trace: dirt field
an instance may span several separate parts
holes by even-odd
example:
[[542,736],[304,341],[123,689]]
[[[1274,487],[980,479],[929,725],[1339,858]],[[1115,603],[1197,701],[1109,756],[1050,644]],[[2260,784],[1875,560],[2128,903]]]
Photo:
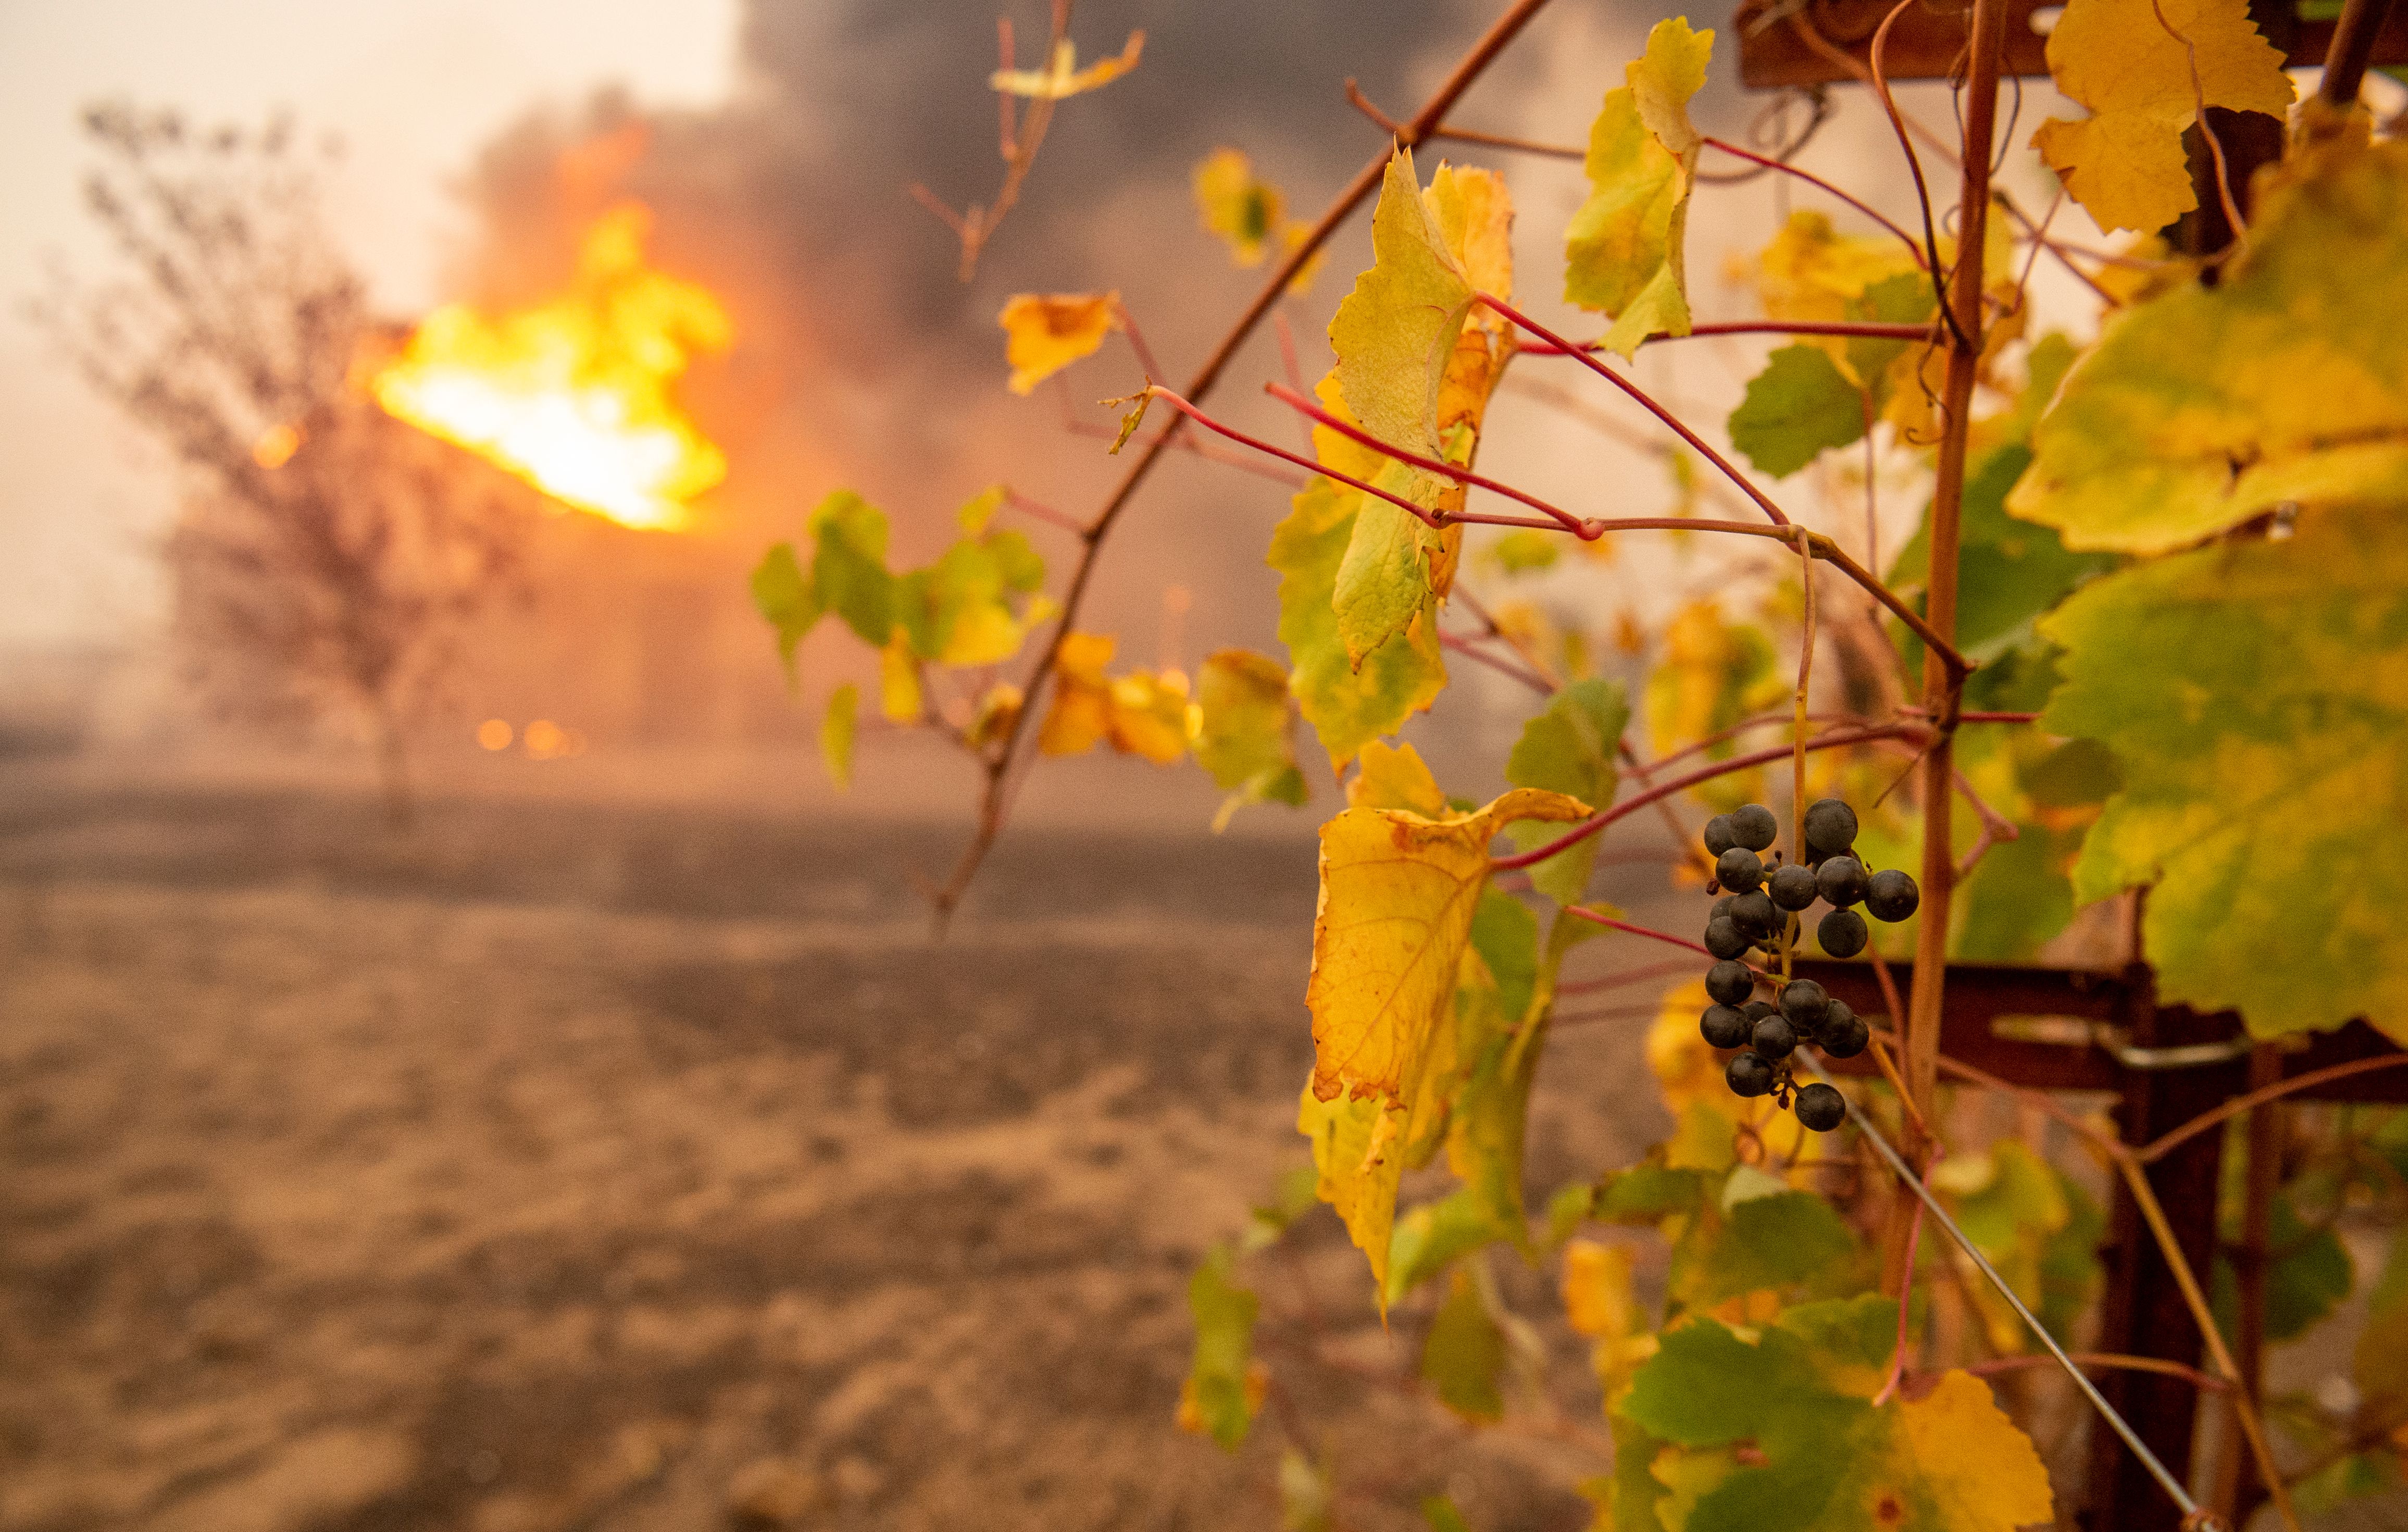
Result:
[[[0,1528],[308,1529],[831,1528],[1212,1528],[1275,1525],[1276,1431],[1232,1459],[1169,1425],[1190,1339],[1183,1287],[1193,1259],[1302,1154],[1291,1121],[1311,1045],[1301,1004],[1312,898],[1312,843],[1023,835],[1009,842],[948,941],[933,944],[903,868],[942,864],[953,828],[832,827],[690,810],[437,802],[411,840],[383,837],[360,799],[284,793],[75,787],[0,776]],[[1290,1369],[1302,1412],[1347,1453],[1350,1526],[1416,1527],[1421,1496],[1448,1489],[1485,1532],[1584,1526],[1588,1508],[1554,1482],[1603,1467],[1577,1445],[1460,1431],[1416,1399]],[[1661,1128],[1651,1099],[1608,1121],[1592,1085],[1637,1067],[1630,1028],[1568,1029],[1542,1074],[1531,1167],[1538,1188],[1630,1153]],[[1296,1343],[1304,1303],[1361,1367],[1410,1371],[1417,1316],[1380,1335],[1356,1259],[1325,1212],[1302,1233],[1301,1282],[1266,1288],[1268,1343]],[[1596,1420],[1570,1338],[1547,1329],[1570,1418]]]

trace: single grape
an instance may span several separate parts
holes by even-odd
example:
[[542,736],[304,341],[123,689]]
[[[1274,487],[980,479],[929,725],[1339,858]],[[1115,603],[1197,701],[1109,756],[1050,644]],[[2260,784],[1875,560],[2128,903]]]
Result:
[[1706,987],[1711,998],[1723,1005],[1737,1006],[1744,1004],[1754,993],[1754,974],[1747,966],[1738,961],[1725,960],[1713,965],[1706,978]]
[[1742,894],[1755,890],[1763,880],[1762,862],[1754,851],[1742,847],[1734,847],[1719,855],[1715,867],[1715,880],[1724,889]]
[[1821,985],[1813,981],[1801,979],[1792,981],[1782,990],[1779,1002],[1782,1014],[1801,1034],[1812,1035],[1819,1028],[1828,1011],[1828,996]]
[[1824,798],[1808,807],[1803,821],[1805,843],[1810,852],[1828,857],[1849,852],[1858,832],[1858,823],[1853,809],[1838,798]]
[[1710,920],[1703,936],[1703,945],[1716,959],[1737,959],[1748,951],[1752,943],[1730,918],[1724,916]]
[[1901,869],[1886,869],[1872,874],[1868,881],[1865,902],[1867,909],[1876,918],[1892,923],[1902,921],[1912,916],[1919,906],[1919,889],[1914,878]]
[[1799,1040],[1797,1030],[1784,1017],[1777,1015],[1762,1019],[1754,1024],[1750,1037],[1750,1042],[1756,1053],[1767,1059],[1777,1062],[1788,1056],[1795,1049]]
[[1834,1086],[1816,1081],[1804,1086],[1798,1093],[1793,1108],[1801,1124],[1816,1132],[1828,1132],[1838,1127],[1846,1118],[1845,1099]]
[[1822,898],[1836,908],[1846,908],[1860,902],[1866,895],[1867,878],[1863,865],[1855,856],[1836,855],[1824,861],[1815,872],[1817,888]]
[[[1869,1028],[1863,1019],[1850,1012],[1842,1017],[1835,1015],[1828,1018],[1818,1036],[1818,1045],[1827,1055],[1835,1058],[1853,1057],[1864,1052],[1870,1041]],[[1834,1001],[1832,1009],[1837,1013],[1842,1008]]]
[[1776,868],[1768,882],[1771,903],[1785,910],[1798,911],[1807,909],[1818,896],[1817,876],[1813,869],[1801,864],[1789,864]]
[[1817,924],[1817,939],[1824,952],[1833,958],[1850,958],[1863,949],[1869,938],[1869,928],[1863,918],[1854,909],[1841,909],[1828,912]]
[[1724,1005],[1714,1005],[1701,1015],[1700,1029],[1704,1040],[1712,1047],[1725,1050],[1745,1047],[1753,1031],[1748,1019],[1742,1011]]
[[1707,823],[1702,833],[1702,842],[1709,855],[1718,858],[1738,843],[1728,815],[1717,814]]
[[1733,898],[1727,914],[1742,935],[1752,940],[1763,940],[1776,930],[1778,915],[1769,896],[1759,889]]
[[1761,852],[1772,846],[1778,838],[1778,823],[1770,810],[1762,805],[1749,804],[1730,813],[1727,818],[1734,844],[1755,852]]
[[1774,1085],[1776,1071],[1772,1063],[1753,1052],[1742,1052],[1729,1061],[1726,1068],[1726,1082],[1735,1095],[1744,1097],[1761,1096],[1770,1092]]
[[1767,1016],[1777,1014],[1777,1007],[1766,1001],[1752,999],[1740,1009],[1751,1024]]
[[1716,899],[1710,910],[1710,919],[1726,916],[1730,913],[1735,896],[1726,895]]

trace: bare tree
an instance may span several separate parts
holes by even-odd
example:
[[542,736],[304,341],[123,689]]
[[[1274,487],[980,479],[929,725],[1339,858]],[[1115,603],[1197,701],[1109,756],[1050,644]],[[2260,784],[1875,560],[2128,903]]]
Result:
[[193,675],[220,712],[265,723],[315,722],[349,712],[373,735],[388,812],[399,826],[411,813],[406,744],[411,723],[429,707],[466,619],[519,588],[528,493],[463,452],[384,414],[360,384],[394,335],[370,318],[362,279],[325,236],[318,195],[333,150],[301,144],[288,118],[258,127],[192,127],[177,113],[114,105],[89,109],[83,122],[100,156],[84,195],[121,267],[96,282],[61,279],[36,313],[95,388],[169,450],[182,471],[179,515],[163,548],[173,586],[174,627]]

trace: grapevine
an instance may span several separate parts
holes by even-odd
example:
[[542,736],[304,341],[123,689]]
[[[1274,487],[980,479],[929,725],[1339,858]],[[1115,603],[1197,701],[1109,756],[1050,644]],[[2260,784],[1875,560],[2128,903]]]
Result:
[[[1853,52],[1796,10],[1755,15],[1869,90],[1914,215],[1790,162],[1837,106],[1773,155],[1702,133],[1690,118],[1717,36],[1668,17],[1606,90],[1584,148],[1452,127],[1457,102],[1542,6],[1509,7],[1409,120],[1350,96],[1393,139],[1310,224],[1232,148],[1197,166],[1198,221],[1268,279],[1185,387],[1171,389],[1117,294],[1017,294],[1000,315],[1019,392],[1126,340],[1111,451],[1136,454],[1092,518],[998,486],[962,509],[954,548],[924,569],[888,569],[884,514],[838,493],[763,563],[754,591],[787,659],[829,613],[878,653],[880,712],[966,752],[982,774],[973,838],[935,903],[955,909],[1037,760],[1098,749],[1207,769],[1235,812],[1311,802],[1317,742],[1345,800],[1322,827],[1310,1010],[1315,1062],[1297,1106],[1312,1165],[1194,1277],[1197,1346],[1179,1421],[1237,1451],[1277,1402],[1289,1525],[1335,1527],[1333,1475],[1252,1339],[1261,1307],[1246,1258],[1308,1241],[1305,1209],[1326,1204],[1368,1267],[1371,1322],[1412,1329],[1439,1407],[1509,1430],[1511,1315],[1490,1264],[1510,1255],[1556,1270],[1567,1325],[1592,1343],[1608,1447],[1595,1492],[1615,1527],[2011,1526],[2052,1520],[2063,1496],[2029,1435],[2031,1397],[1988,1384],[2040,1362],[2157,1486],[2128,1525],[2200,1525],[2324,1496],[2400,1472],[2384,1433],[2408,1427],[2408,1238],[2381,1279],[2348,1412],[2273,1396],[2263,1366],[2271,1228],[2314,1196],[2398,1205],[2375,1162],[2408,1158],[2408,1118],[2369,1128],[2305,1094],[2378,1076],[2396,1052],[2294,1073],[2261,1047],[2254,1088],[2143,1141],[1942,1050],[1962,1033],[1955,973],[2092,945],[2159,1006],[2237,1012],[2258,1040],[2368,1023],[2398,1040],[2408,944],[2380,919],[2365,810],[2400,811],[2408,710],[2376,679],[2405,662],[2408,329],[2348,322],[2408,265],[2408,146],[2379,135],[2357,98],[2375,21],[2353,3],[2281,162],[2239,175],[2207,112],[2288,113],[2294,88],[2240,0],[2074,0],[2045,51],[2072,111],[2028,131],[2000,119],[2008,7],[1979,0],[1959,17],[1959,131],[1942,135],[1905,109],[1886,62],[1925,20],[1901,2]],[[1079,627],[1101,548],[1167,452],[1212,448],[1301,480],[1268,543],[1284,656],[1225,648],[1197,669],[1112,667],[1116,640]],[[1644,1043],[1674,1129],[1648,1156],[1526,1204],[1525,1147],[1534,1081],[1551,1041],[1562,996],[1673,978],[1646,943],[1687,952]],[[1570,504],[1478,463],[1491,413],[1539,366],[1581,380],[1577,403],[1670,469],[1667,514],[1601,494]],[[1298,310],[1341,224],[1370,203],[1369,258],[1328,320],[1328,371],[1263,385],[1310,435],[1303,449],[1219,414],[1211,397],[1258,322]],[[1812,193],[1748,264],[1762,318],[1693,314],[1685,224],[1708,151]],[[1405,735],[1449,687],[1452,656],[1537,699],[1486,804],[1450,795]],[[1519,294],[1508,177],[1428,156],[1440,141],[1580,161],[1589,193],[1560,233],[1566,322]],[[2199,1270],[2150,1179],[2164,1157],[2245,1116],[2248,1185],[2227,1279]],[[2199,1343],[2182,1357],[2074,1349],[2111,1295],[2109,1265],[2161,1260]],[[2235,1423],[2236,1446],[2204,1503],[2116,1404],[2168,1380]],[[1775,341],[1718,433],[1634,375],[1635,356]],[[1705,900],[1695,940],[1605,904],[1602,843],[1667,833],[1677,897]],[[1562,594],[1644,545],[1657,573],[1709,593],[1651,613],[1625,588],[1616,669]],[[2001,1094],[2091,1149],[2101,1176],[2053,1161],[1980,1108]],[[2090,340],[2042,325],[2041,256],[2073,276]],[[833,774],[850,775],[862,691],[834,688],[822,735]],[[1071,537],[1067,579],[996,518],[1016,512]],[[1883,544],[1884,497],[1912,475],[1921,518],[1904,550]],[[2267,354],[2278,336],[2323,382],[2315,422]],[[2222,1279],[2255,1321],[2237,1360],[2210,1285]],[[2077,217],[2138,239],[2114,253],[2050,231]],[[1613,1228],[1648,1230],[1665,1254],[1644,1282]],[[968,267],[1001,212],[953,220]],[[2012,188],[2045,173],[2057,190],[2034,220]],[[2198,241],[2214,213],[2231,243],[2180,251],[2158,230]],[[2132,1220],[2123,1253],[2105,1249],[2106,1198]],[[1444,1164],[1453,1189],[1423,1199],[1407,1175]],[[2139,1069],[2168,1051],[2108,1038]]]

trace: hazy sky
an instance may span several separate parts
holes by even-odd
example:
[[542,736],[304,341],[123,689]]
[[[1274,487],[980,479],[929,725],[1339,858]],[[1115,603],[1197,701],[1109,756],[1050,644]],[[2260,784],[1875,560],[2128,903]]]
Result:
[[91,251],[77,190],[84,157],[75,120],[81,105],[113,95],[183,107],[204,119],[257,118],[290,106],[310,128],[337,132],[347,147],[347,170],[330,199],[337,238],[368,274],[383,305],[407,312],[433,298],[437,265],[469,233],[446,193],[475,150],[508,122],[542,101],[575,102],[604,82],[624,81],[645,105],[705,106],[727,94],[736,55],[737,0],[480,0],[475,4],[402,0],[0,0],[0,645],[105,640],[156,609],[147,543],[166,510],[158,455],[82,387],[18,310],[44,283],[47,261]]

